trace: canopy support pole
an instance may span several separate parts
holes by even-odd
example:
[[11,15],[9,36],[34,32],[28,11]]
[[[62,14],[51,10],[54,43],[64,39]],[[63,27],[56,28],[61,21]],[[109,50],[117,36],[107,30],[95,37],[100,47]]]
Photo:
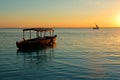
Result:
[[37,30],[36,35],[37,39],[39,36],[39,32]]
[[23,32],[23,40],[24,38],[24,30]]
[[46,30],[44,33],[44,38],[46,35]]

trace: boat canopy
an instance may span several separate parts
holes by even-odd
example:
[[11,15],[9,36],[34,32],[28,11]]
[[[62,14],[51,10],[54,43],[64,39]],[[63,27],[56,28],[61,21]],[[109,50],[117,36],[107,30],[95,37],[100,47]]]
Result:
[[27,29],[23,29],[23,31],[29,31],[33,30],[34,31],[39,31],[37,32],[41,31],[39,32],[50,31],[54,31],[54,29],[52,28],[25,28]]
[[[30,35],[30,40],[31,38],[31,31],[36,31],[36,35],[37,39],[39,37],[45,37],[46,36],[46,32],[49,32],[50,36],[53,36],[54,34],[54,29],[52,28],[25,28],[27,29],[23,29],[23,35],[23,39],[25,39],[25,32],[24,34],[25,31],[29,31]],[[40,33],[40,34],[39,35],[39,33]]]

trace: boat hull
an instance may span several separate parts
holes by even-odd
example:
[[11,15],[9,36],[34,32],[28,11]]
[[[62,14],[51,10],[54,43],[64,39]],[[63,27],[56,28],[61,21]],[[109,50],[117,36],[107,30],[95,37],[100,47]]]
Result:
[[56,34],[55,36],[50,36],[43,38],[38,38],[26,40],[24,40],[16,42],[16,44],[17,48],[22,49],[36,48],[41,47],[47,46],[51,46],[56,40],[56,36],[57,38]]

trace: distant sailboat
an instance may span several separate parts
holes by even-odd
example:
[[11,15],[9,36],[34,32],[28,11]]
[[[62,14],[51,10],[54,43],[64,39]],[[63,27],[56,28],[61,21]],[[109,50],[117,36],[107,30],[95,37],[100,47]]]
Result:
[[97,24],[95,28],[94,26],[93,29],[99,29],[99,26]]

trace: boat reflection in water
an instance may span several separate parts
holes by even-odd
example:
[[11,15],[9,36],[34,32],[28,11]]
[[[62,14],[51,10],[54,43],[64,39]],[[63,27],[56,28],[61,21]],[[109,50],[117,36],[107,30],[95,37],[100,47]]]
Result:
[[31,49],[18,49],[17,51],[17,55],[19,58],[22,54],[25,63],[33,63],[37,64],[41,63],[45,63],[49,61],[51,61],[52,58],[54,54],[54,48],[56,47],[56,43],[51,44],[53,45],[48,45],[37,48]]

